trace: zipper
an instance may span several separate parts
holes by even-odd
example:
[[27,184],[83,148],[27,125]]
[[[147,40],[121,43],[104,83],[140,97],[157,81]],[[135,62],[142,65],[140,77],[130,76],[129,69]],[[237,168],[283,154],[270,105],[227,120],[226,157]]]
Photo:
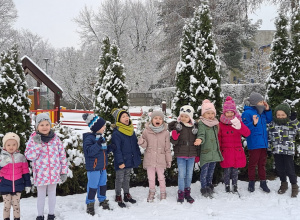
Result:
[[48,142],[46,145],[47,145],[48,161],[49,166],[48,169],[49,167],[49,172],[50,184],[52,184],[51,172],[50,161],[49,148]]
[[104,166],[103,170],[106,170],[106,158],[105,151],[103,149],[104,159]]
[[12,182],[13,186],[13,192],[15,192],[15,181],[14,183],[15,179],[14,181],[15,173],[15,171],[14,173],[15,169],[14,167],[15,163],[13,154],[11,154],[12,158],[13,166],[13,178]]

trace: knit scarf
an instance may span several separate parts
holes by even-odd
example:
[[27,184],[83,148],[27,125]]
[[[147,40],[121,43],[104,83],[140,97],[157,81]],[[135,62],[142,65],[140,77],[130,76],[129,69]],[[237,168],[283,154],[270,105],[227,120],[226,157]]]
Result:
[[236,116],[230,117],[230,118],[225,116],[224,114],[221,114],[220,119],[221,122],[225,124],[230,125],[232,124],[231,121],[233,119],[236,117],[241,121],[242,121],[241,117],[237,112]]
[[134,128],[131,119],[129,125],[126,125],[120,122],[117,122],[116,125],[118,130],[122,133],[128,136],[132,136],[134,132]]
[[149,126],[153,132],[158,133],[162,132],[163,131],[165,127],[164,123],[161,125],[157,127],[156,127],[151,123],[150,122]]
[[206,125],[209,127],[212,127],[219,124],[219,122],[215,117],[213,120],[207,119],[202,116],[200,116],[200,121],[201,121]]
[[55,133],[54,134],[53,130],[50,130],[49,134],[47,135],[41,134],[41,133],[37,131],[36,133],[40,135],[41,137],[42,142],[47,143],[51,141],[54,137]]

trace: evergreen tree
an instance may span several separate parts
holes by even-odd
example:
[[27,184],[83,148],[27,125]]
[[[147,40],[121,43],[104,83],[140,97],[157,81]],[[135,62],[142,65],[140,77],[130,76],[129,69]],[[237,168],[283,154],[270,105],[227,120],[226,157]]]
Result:
[[1,145],[2,147],[2,137],[8,132],[14,132],[20,136],[20,149],[23,153],[25,149],[25,144],[29,137],[32,129],[31,124],[29,111],[31,102],[28,97],[27,84],[25,81],[25,76],[21,64],[19,63],[17,46],[13,46],[11,49],[6,52],[2,52],[0,56],[1,67],[0,78],[0,118],[1,124],[0,129]]
[[289,38],[289,34],[287,30],[288,20],[281,12],[275,22],[276,27],[276,31],[274,37],[271,47],[272,52],[270,56],[271,68],[270,74],[266,80],[267,90],[267,99],[270,106],[274,107],[279,104],[285,100],[290,99],[293,94],[292,93],[294,87],[295,79],[293,74],[291,74],[291,46]]

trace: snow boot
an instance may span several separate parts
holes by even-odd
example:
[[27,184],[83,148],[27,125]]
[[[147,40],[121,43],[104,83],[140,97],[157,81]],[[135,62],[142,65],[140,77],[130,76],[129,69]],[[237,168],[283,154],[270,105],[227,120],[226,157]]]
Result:
[[36,220],[44,220],[44,216],[37,216]]
[[209,186],[211,194],[214,193],[214,186],[215,185],[211,184]]
[[266,180],[261,180],[260,182],[260,186],[264,192],[269,193],[270,193],[270,189],[268,187],[266,183]]
[[103,210],[110,210],[110,208],[108,202],[110,200],[105,200],[101,202],[100,201],[99,206],[103,208]]
[[297,197],[299,191],[298,186],[297,184],[292,184],[292,192],[291,197],[293,198]]
[[185,200],[186,199],[188,203],[193,203],[194,201],[195,200],[191,197],[190,192],[191,194],[191,188],[189,187],[187,188],[185,188],[184,195]]
[[235,193],[239,191],[236,189],[238,189],[237,185],[233,185],[233,192]]
[[230,190],[230,185],[225,185],[225,191],[228,193],[232,192]]
[[210,195],[209,191],[208,193],[208,188],[210,187],[205,187],[207,188],[201,188],[200,193],[201,191],[202,196],[207,197],[211,196]]
[[47,220],[55,220],[55,215],[53,214],[54,215],[48,214]]
[[14,220],[20,220],[20,218],[14,218]]
[[160,200],[166,199],[167,193],[166,195],[166,191],[162,192],[160,192]]
[[87,204],[87,208],[86,212],[91,215],[94,216],[95,214],[94,206],[94,202]]
[[283,194],[287,191],[288,187],[288,182],[281,182],[281,185],[278,191],[278,194]]
[[3,220],[10,220],[10,218],[6,218]]
[[129,202],[133,204],[136,203],[136,199],[135,201],[131,196],[130,193],[125,193],[124,196],[124,202]]
[[248,187],[248,191],[250,192],[254,192],[255,190],[255,181],[249,181]]
[[149,193],[147,198],[147,202],[153,202],[154,201],[155,193],[155,189],[149,189]]
[[178,190],[178,195],[177,202],[183,203],[184,201],[184,191]]
[[116,195],[115,201],[118,203],[119,207],[123,208],[126,207],[125,203],[123,203],[122,198],[122,196],[120,195]]

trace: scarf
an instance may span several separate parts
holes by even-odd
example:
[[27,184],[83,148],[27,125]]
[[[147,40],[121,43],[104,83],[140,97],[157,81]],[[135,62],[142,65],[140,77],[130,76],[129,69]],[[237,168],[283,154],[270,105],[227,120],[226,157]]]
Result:
[[259,115],[261,115],[265,109],[265,106],[261,105],[256,105],[255,107],[257,110]]
[[149,126],[152,131],[156,133],[159,133],[163,131],[165,127],[164,123],[158,127],[156,127],[151,123],[150,122]]
[[219,124],[219,122],[215,117],[213,120],[207,119],[202,116],[200,116],[200,121],[201,121],[206,125],[209,127],[212,127]]
[[122,133],[128,136],[132,136],[134,132],[134,128],[131,119],[129,125],[126,125],[120,122],[117,122],[116,125],[118,130]]
[[41,133],[37,131],[36,133],[40,135],[41,136],[41,140],[45,143],[47,143],[51,141],[54,137],[55,133],[54,134],[53,130],[50,130],[49,134],[47,135],[41,134]]
[[220,119],[221,122],[225,124],[230,125],[232,124],[231,121],[233,119],[236,117],[241,121],[242,121],[241,116],[237,113],[236,115],[230,118],[225,116],[224,114],[221,114]]
[[288,123],[290,119],[288,117],[286,118],[278,118],[274,117],[273,120],[277,125],[286,125],[287,123],[287,121]]

